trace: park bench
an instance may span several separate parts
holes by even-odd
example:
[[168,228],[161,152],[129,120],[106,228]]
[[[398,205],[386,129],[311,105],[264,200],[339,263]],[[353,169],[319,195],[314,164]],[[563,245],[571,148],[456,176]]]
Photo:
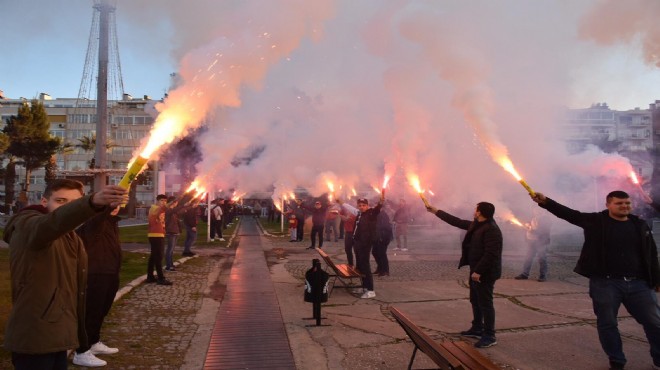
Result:
[[418,349],[424,353],[437,365],[444,370],[472,369],[477,370],[499,370],[500,368],[477,350],[469,343],[462,341],[435,341],[429,335],[425,333],[399,310],[394,307],[390,307],[389,311],[411,339],[415,347],[409,363],[408,370],[412,369],[413,363]]
[[331,277],[333,277],[332,286],[329,292],[329,296],[334,287],[337,279],[341,282],[344,288],[353,288],[358,286],[353,283],[353,279],[360,279],[361,275],[354,267],[347,264],[335,264],[331,257],[320,248],[315,248],[324,261],[327,266],[332,270]]

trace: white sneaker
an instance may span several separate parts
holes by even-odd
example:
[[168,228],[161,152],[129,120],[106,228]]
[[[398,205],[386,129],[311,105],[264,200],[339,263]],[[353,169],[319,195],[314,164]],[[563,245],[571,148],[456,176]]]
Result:
[[73,364],[80,366],[89,367],[99,367],[107,365],[107,362],[98,358],[93,354],[92,354],[91,350],[89,350],[80,354],[74,352]]
[[227,241],[223,238],[220,238],[218,241],[222,242]]
[[405,247],[400,250],[404,251],[408,251],[408,248],[405,248]]
[[367,299],[374,298],[376,297],[376,296],[375,292],[370,290],[365,290],[364,294],[359,298]]
[[91,346],[90,350],[94,355],[103,354],[114,354],[120,351],[118,350],[120,349],[106,346],[105,344],[100,341]]
[[364,293],[364,289],[362,288],[355,288],[351,290],[351,293],[356,294],[362,294]]
[[397,251],[401,250],[401,248],[397,247],[395,247],[394,250]]

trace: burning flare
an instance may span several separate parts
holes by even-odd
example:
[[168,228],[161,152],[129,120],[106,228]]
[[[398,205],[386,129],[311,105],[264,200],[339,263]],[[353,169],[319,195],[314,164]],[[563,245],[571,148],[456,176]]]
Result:
[[412,187],[417,191],[425,206],[427,208],[431,207],[427,200],[424,196],[424,191],[421,187],[419,177],[418,175],[411,173],[410,172],[407,176],[409,182]]
[[495,159],[495,161],[514,177],[528,192],[532,197],[535,196],[535,192],[531,188],[520,175],[516,170],[511,160],[507,156],[503,155],[500,157]]

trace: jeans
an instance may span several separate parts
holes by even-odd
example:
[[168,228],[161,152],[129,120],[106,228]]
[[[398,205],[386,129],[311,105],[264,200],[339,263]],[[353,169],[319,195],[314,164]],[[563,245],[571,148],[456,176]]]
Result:
[[592,278],[589,283],[589,294],[592,300],[594,312],[597,318],[597,328],[600,342],[603,349],[610,361],[625,364],[626,360],[622,347],[621,337],[617,325],[617,316],[620,305],[624,306],[636,321],[642,325],[650,346],[650,353],[655,365],[660,367],[660,314],[656,294],[646,281],[639,279],[628,281],[621,279]]
[[402,248],[401,238],[402,240],[403,238],[403,248],[408,248],[407,241],[408,228],[408,224],[406,223],[396,223],[395,226],[394,232],[397,244],[397,248]]
[[483,331],[483,336],[495,337],[495,313],[493,301],[494,281],[486,281],[478,282],[474,281],[470,278],[469,282],[470,292],[470,302],[472,307],[473,315],[472,328]]
[[169,269],[174,268],[173,261],[173,255],[174,249],[176,245],[179,234],[166,234],[167,246],[165,254],[166,268],[167,269]]
[[539,275],[540,278],[545,278],[547,275],[548,266],[547,259],[547,247],[548,245],[539,241],[531,240],[533,241],[529,241],[528,249],[526,257],[523,268],[522,275],[529,276],[534,257],[538,256],[540,272]]
[[184,249],[183,253],[191,253],[191,248],[197,238],[197,231],[192,229],[194,228],[186,225],[186,236],[184,244]]
[[303,239],[303,235],[305,219],[303,218],[297,218],[297,231],[296,236],[298,241],[302,241]]
[[337,217],[334,219],[327,219],[325,225],[326,242],[327,241],[332,241],[331,237],[334,236],[334,241],[337,242],[339,237],[339,229],[340,219],[341,218]]

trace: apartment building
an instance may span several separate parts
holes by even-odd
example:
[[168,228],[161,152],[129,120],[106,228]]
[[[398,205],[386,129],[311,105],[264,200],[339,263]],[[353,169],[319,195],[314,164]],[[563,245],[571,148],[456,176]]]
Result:
[[[51,135],[58,137],[70,145],[71,150],[57,154],[58,177],[75,178],[88,185],[93,181],[93,174],[89,171],[90,163],[94,157],[94,150],[88,151],[81,147],[82,142],[96,135],[96,101],[82,101],[77,104],[77,98],[52,98],[47,94],[43,93],[38,97],[43,103],[51,124],[50,131]],[[114,185],[120,181],[133,154],[152,127],[156,113],[154,106],[157,102],[146,96],[140,99],[136,99],[125,93],[123,99],[109,102],[108,117],[108,157],[106,167],[110,168],[108,182]],[[4,127],[8,118],[17,114],[18,109],[26,99],[0,99],[0,127]],[[138,185],[136,195],[139,204],[149,204],[153,202],[156,183],[154,176],[150,176],[143,184]],[[30,181],[30,201],[37,201],[45,187],[43,168],[33,172]],[[21,186],[25,180],[25,170],[19,166],[17,170],[18,180],[16,185]]]

